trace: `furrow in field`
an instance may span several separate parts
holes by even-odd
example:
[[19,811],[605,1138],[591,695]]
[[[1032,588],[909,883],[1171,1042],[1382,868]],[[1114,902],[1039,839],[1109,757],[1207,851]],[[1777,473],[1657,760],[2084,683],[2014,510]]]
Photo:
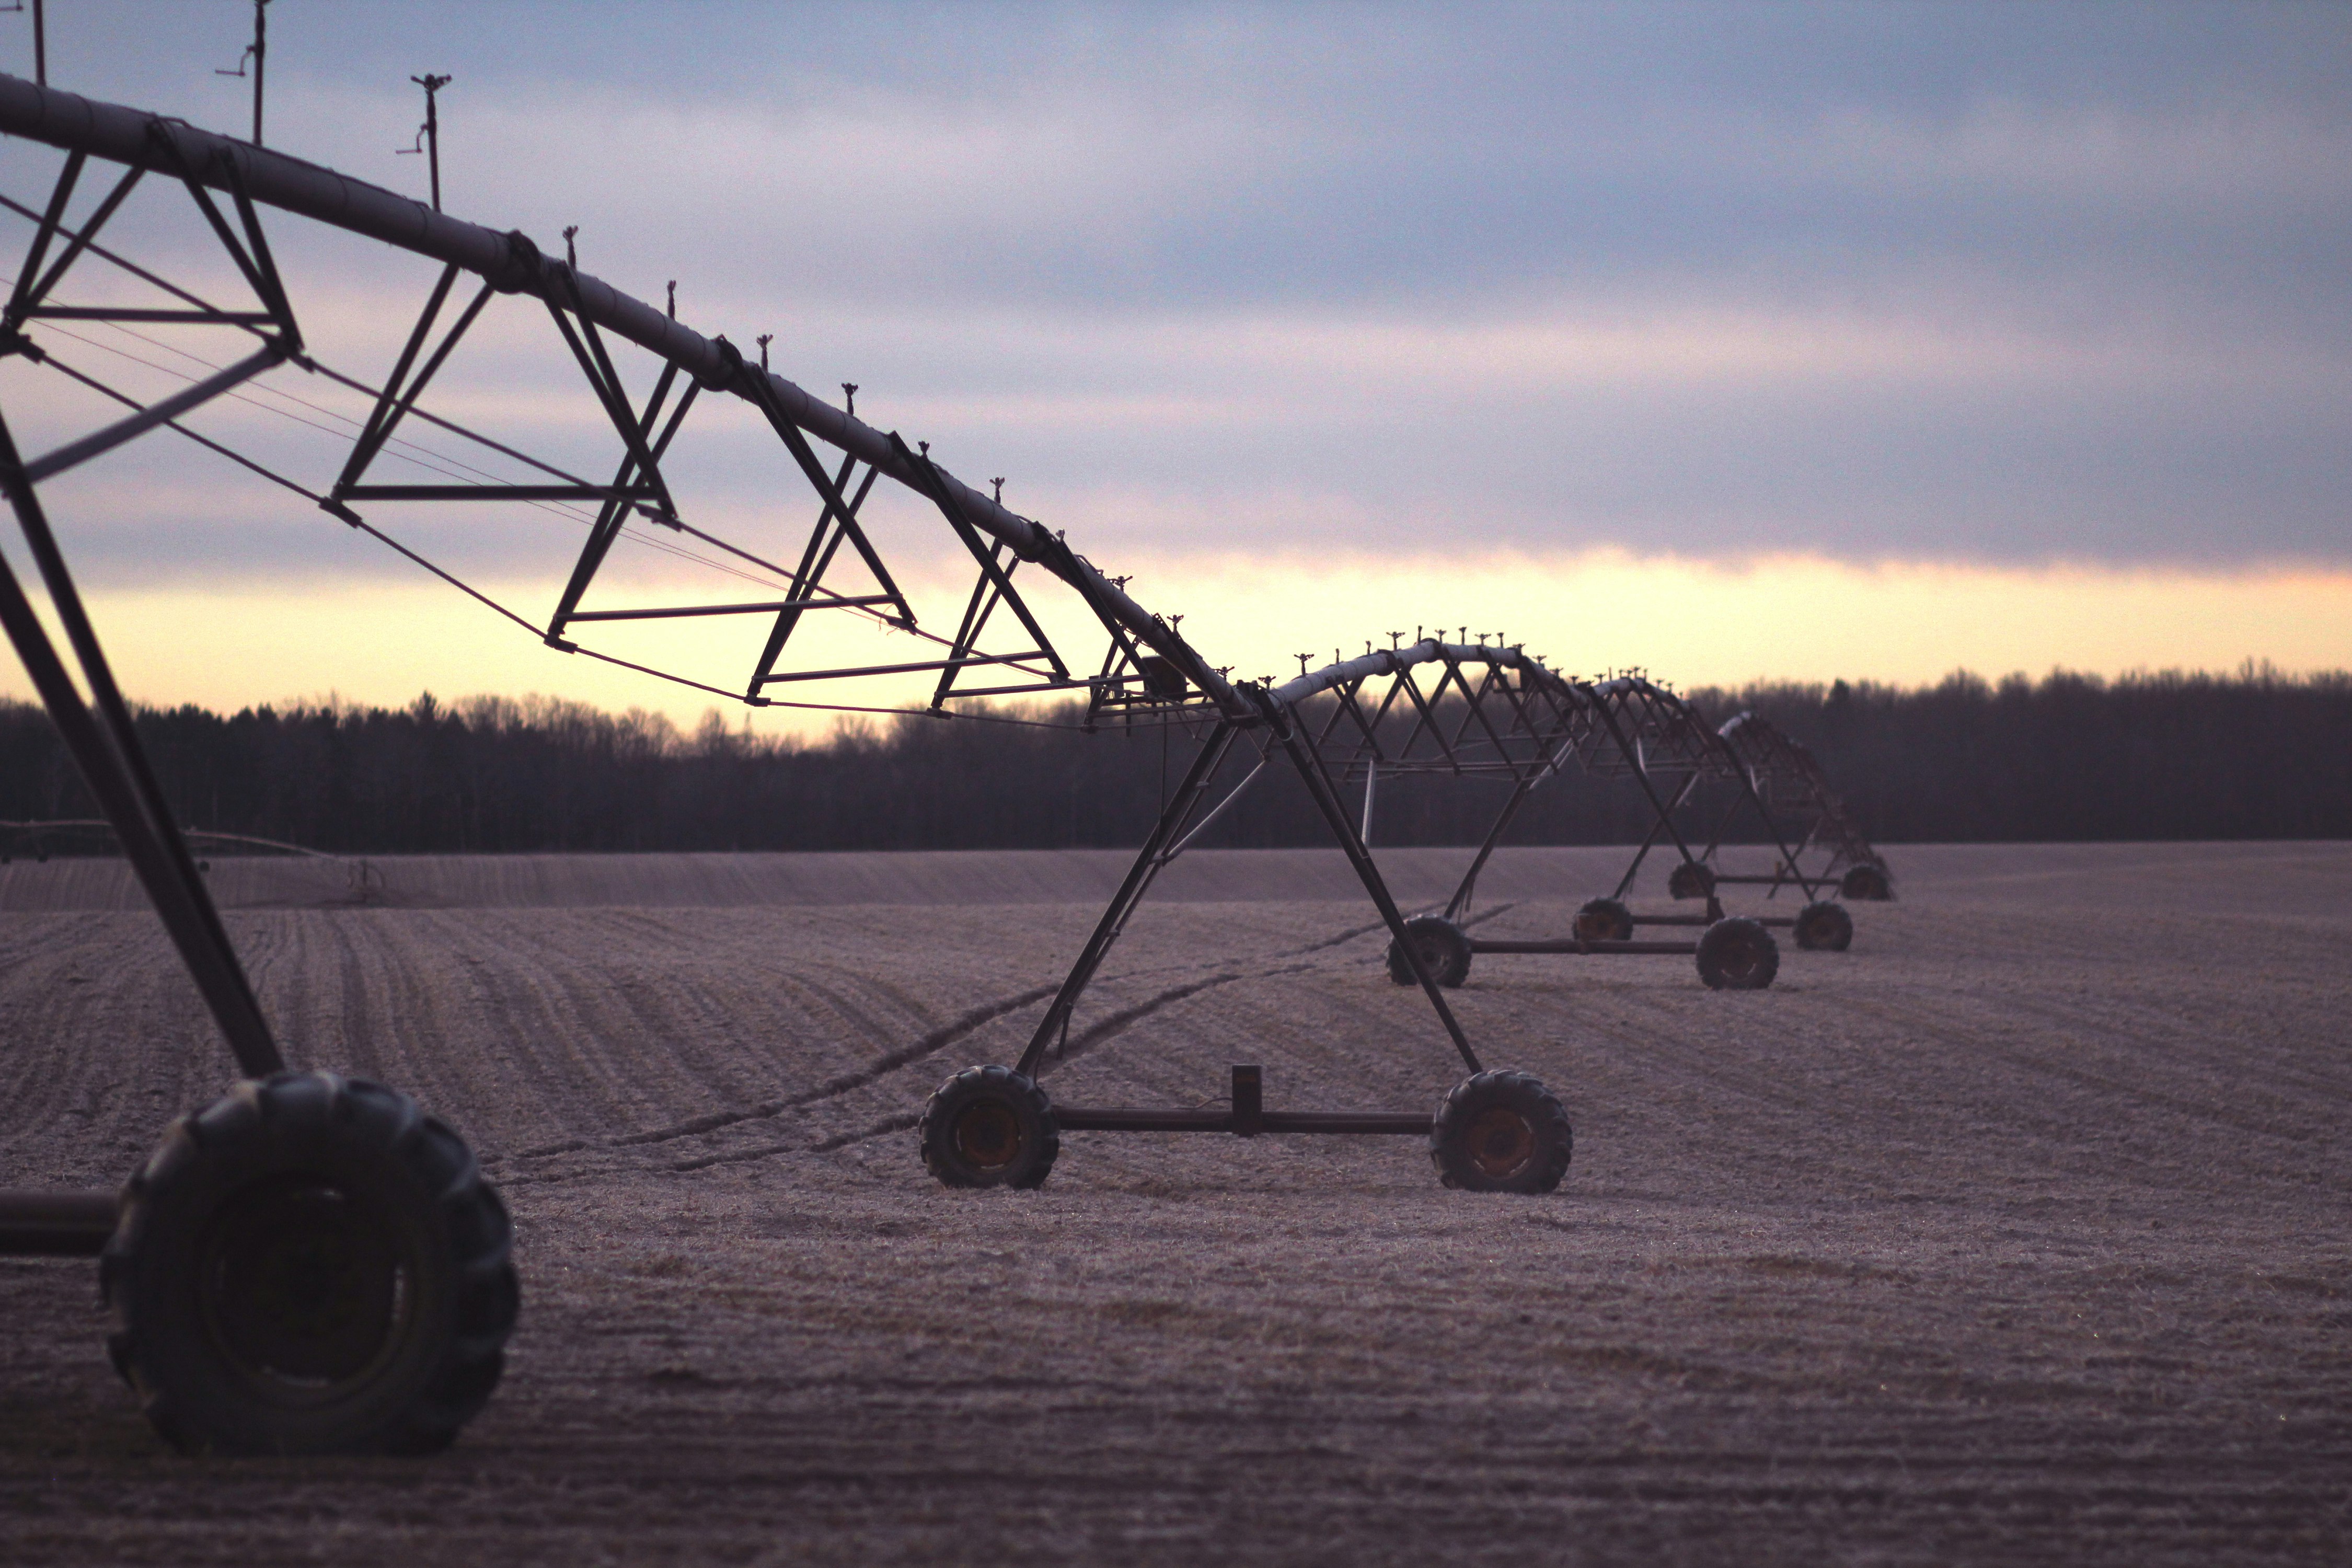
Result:
[[172,1118],[213,1098],[234,1078],[233,1066],[177,956],[151,916],[128,913],[71,916],[79,941],[48,947],[0,972],[0,1038],[5,1039],[5,1110],[0,1110],[0,1138],[10,1149],[7,1180],[37,1184],[113,1184],[122,1180],[161,1136]]

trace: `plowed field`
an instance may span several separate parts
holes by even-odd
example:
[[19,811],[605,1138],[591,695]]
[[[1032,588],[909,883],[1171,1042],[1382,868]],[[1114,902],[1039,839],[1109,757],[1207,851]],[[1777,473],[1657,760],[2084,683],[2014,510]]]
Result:
[[[1122,868],[1116,854],[380,860],[361,906],[341,865],[223,862],[215,886],[292,1059],[380,1078],[414,1092],[470,1138],[518,1216],[525,1309],[499,1395],[449,1455],[415,1462],[187,1461],[160,1447],[106,1365],[89,1264],[0,1260],[0,1560],[8,1563],[938,1562],[2352,1562],[2352,845],[1944,848],[1894,850],[1901,902],[1858,906],[1851,952],[1785,952],[1769,992],[1710,994],[1685,958],[1480,957],[1455,1004],[1487,1063],[1535,1072],[1568,1103],[1578,1142],[1567,1184],[1544,1198],[1446,1193],[1414,1139],[1070,1135],[1042,1192],[947,1193],[921,1172],[910,1131],[926,1092],[957,1067],[1013,1059]],[[1331,856],[1231,853],[1188,857],[1117,949],[1045,1086],[1066,1102],[1192,1105],[1221,1098],[1229,1063],[1263,1063],[1271,1108],[1425,1110],[1463,1070],[1422,998],[1386,981],[1371,912]],[[57,862],[0,868],[0,1184],[113,1184],[230,1073],[185,978],[116,866]],[[1484,935],[1553,932],[1622,862],[1617,851],[1507,851],[1484,882]],[[1458,854],[1387,856],[1409,900],[1441,901]]]

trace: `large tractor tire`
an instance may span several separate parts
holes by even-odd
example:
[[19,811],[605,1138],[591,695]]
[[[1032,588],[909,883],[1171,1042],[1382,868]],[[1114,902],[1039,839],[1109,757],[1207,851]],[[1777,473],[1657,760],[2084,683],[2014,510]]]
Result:
[[1795,919],[1794,933],[1798,945],[1803,950],[1843,952],[1849,948],[1853,933],[1853,919],[1840,903],[1824,900],[1807,905]]
[[1587,902],[1579,910],[1574,927],[1576,936],[1581,941],[1623,941],[1632,939],[1634,928],[1631,912],[1622,902],[1612,898],[1596,898]]
[[1668,889],[1671,898],[1679,900],[1712,899],[1717,882],[1713,868],[1702,862],[1686,860],[1675,866],[1669,874]]
[[101,1289],[118,1324],[108,1349],[158,1431],[182,1451],[242,1455],[428,1453],[446,1447],[489,1398],[520,1302],[508,1213],[458,1135],[401,1092],[326,1072],[283,1072],[238,1086],[202,1112],[179,1120],[121,1194],[117,1228],[101,1258]]
[[1851,867],[1843,876],[1840,893],[1846,899],[1857,901],[1886,901],[1892,900],[1891,881],[1883,868],[1877,866],[1865,864]]
[[1757,921],[1744,917],[1732,917],[1712,922],[1701,936],[1696,952],[1696,964],[1701,980],[1711,989],[1759,990],[1769,986],[1777,973],[1780,950],[1769,931]]
[[[1457,925],[1439,915],[1420,915],[1404,921],[1405,939],[1412,943],[1425,971],[1440,984],[1451,989],[1462,985],[1469,973],[1473,952],[1467,934]],[[1387,952],[1387,970],[1393,983],[1403,987],[1418,984],[1402,945],[1393,939]]]
[[1464,1190],[1533,1194],[1556,1190],[1571,1162],[1572,1131],[1564,1109],[1538,1079],[1515,1071],[1482,1071],[1456,1085],[1439,1104],[1430,1133],[1431,1156],[1444,1186]]
[[956,1188],[1011,1187],[1034,1189],[1045,1181],[1059,1152],[1059,1130],[1048,1097],[1032,1078],[1003,1066],[974,1066],[953,1075],[930,1095],[920,1120],[919,1136],[924,1166],[943,1184]]

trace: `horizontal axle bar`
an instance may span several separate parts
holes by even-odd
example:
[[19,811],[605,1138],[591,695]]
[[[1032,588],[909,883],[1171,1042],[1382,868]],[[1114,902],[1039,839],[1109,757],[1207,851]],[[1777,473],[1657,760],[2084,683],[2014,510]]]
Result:
[[[1229,1109],[1167,1109],[1083,1108],[1055,1105],[1053,1116],[1062,1131],[1233,1132],[1238,1131]],[[1258,1132],[1385,1134],[1427,1135],[1433,1122],[1431,1115],[1409,1113],[1281,1111],[1265,1110],[1255,1119]]]
[[1583,941],[1573,937],[1528,940],[1499,940],[1474,938],[1468,939],[1472,952],[1610,955],[1627,954],[1649,954],[1692,955],[1697,952],[1696,942],[1602,940]]
[[[1706,915],[1647,915],[1636,914],[1630,917],[1633,925],[1704,927],[1717,923]],[[1795,917],[1780,916],[1742,916],[1757,923],[1769,927],[1795,927]]]
[[111,1190],[62,1192],[30,1190],[0,1190],[0,1256],[98,1257],[116,1227],[118,1195]]

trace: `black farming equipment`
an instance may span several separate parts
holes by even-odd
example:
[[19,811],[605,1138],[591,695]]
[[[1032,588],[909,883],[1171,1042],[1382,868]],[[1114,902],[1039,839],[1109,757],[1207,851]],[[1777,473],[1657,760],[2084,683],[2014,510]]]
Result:
[[[0,133],[63,153],[33,201],[0,200],[30,231],[0,323],[0,480],[63,647],[7,558],[0,556],[0,621],[226,1045],[241,1080],[165,1130],[154,1154],[120,1191],[0,1191],[0,1253],[100,1258],[115,1363],[163,1435],[186,1449],[247,1453],[426,1451],[450,1442],[498,1383],[520,1296],[505,1208],[458,1134],[393,1088],[288,1063],[137,731],[50,520],[43,486],[155,432],[169,431],[436,575],[561,654],[602,660],[752,707],[855,708],[813,699],[818,683],[867,677],[924,679],[934,715],[985,720],[971,704],[1006,697],[1084,696],[1083,726],[1159,722],[1205,734],[1201,754],[1017,1064],[959,1072],[933,1097],[922,1121],[922,1158],[950,1185],[1034,1185],[1051,1166],[1060,1128],[1402,1133],[1426,1138],[1441,1180],[1471,1190],[1549,1191],[1565,1173],[1571,1135],[1559,1100],[1527,1074],[1485,1068],[1359,836],[1301,705],[1334,686],[1235,682],[1064,540],[898,437],[811,395],[719,338],[621,291],[533,243],[298,158],[153,114],[0,75]],[[1338,840],[1467,1071],[1433,1113],[1267,1110],[1255,1068],[1235,1068],[1223,1111],[1054,1108],[1034,1081],[1041,1059],[1156,871],[1181,849],[1217,761],[1240,743],[1296,772]],[[360,244],[434,263],[404,343],[377,377],[338,367],[305,334],[262,219],[266,211],[309,220]],[[505,329],[535,324],[609,440],[603,478],[435,410],[478,321],[501,312]],[[776,441],[782,470],[814,490],[816,516],[797,552],[705,529],[682,500],[681,428],[707,395],[740,401]],[[544,610],[519,612],[393,533],[385,519],[416,507],[461,520],[551,515],[578,531],[571,574]],[[971,589],[935,628],[922,622],[861,517],[883,479],[933,514],[975,568]],[[607,560],[620,545],[656,549],[761,591],[719,603],[619,603]],[[748,678],[687,676],[605,637],[684,619],[747,626]],[[796,664],[793,635],[814,616],[897,642],[887,661]],[[1041,586],[1071,595],[1106,637],[1098,664],[1067,659],[1024,596]],[[264,444],[205,420],[231,395],[307,431]],[[16,429],[71,422],[44,452],[21,451]],[[164,346],[182,372],[140,350],[91,359],[115,338]],[[1484,657],[1458,647],[1428,654],[1458,673]],[[310,400],[276,391],[299,371]]]

